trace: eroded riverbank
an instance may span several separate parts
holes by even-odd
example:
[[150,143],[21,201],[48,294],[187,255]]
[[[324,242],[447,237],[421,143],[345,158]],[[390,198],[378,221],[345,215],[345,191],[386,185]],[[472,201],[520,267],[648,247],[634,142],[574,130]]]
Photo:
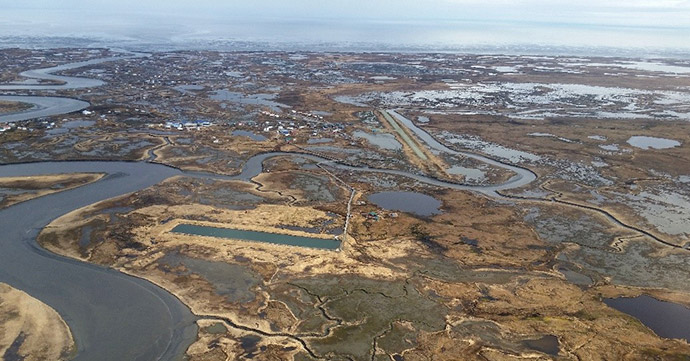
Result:
[[[529,185],[538,178],[523,162],[497,157],[460,152],[469,149],[443,138],[444,146],[429,134],[391,112],[411,142],[395,141],[422,152],[381,152],[363,142],[348,144],[347,137],[362,133],[334,132],[328,147],[299,147],[310,142],[299,139],[297,149],[322,153],[300,154],[280,136],[253,127],[250,134],[268,138],[260,141],[213,127],[181,133],[149,129],[160,141],[137,143],[136,159],[165,162],[200,172],[180,172],[191,179],[175,179],[87,209],[82,223],[66,221],[62,244],[48,244],[54,251],[140,276],[164,287],[205,318],[197,340],[187,353],[192,359],[254,357],[259,351],[283,360],[287,356],[364,358],[429,356],[428,346],[454,343],[453,355],[475,352],[472,347],[484,348],[476,357],[536,353],[565,356],[608,353],[613,360],[620,352],[644,352],[644,348],[684,352],[682,343],[659,339],[642,327],[631,327],[626,318],[605,306],[589,287],[608,281],[603,276],[577,267],[564,258],[589,251],[608,252],[611,240],[622,255],[643,243],[658,246],[633,234],[614,225],[602,237],[555,237],[543,229],[554,224],[540,219],[532,223],[518,209],[553,204],[557,214],[583,210],[551,198],[553,192],[538,189],[532,199],[512,198],[501,191]],[[169,233],[178,222],[244,229],[331,234],[352,220],[343,252],[331,252],[267,244]],[[424,193],[437,200],[424,217],[413,207],[367,204],[367,195],[400,190]],[[99,126],[129,132],[128,125],[90,120],[89,130],[55,129],[73,137],[53,140],[68,148]],[[117,150],[129,147],[128,143],[107,136],[78,143],[89,156],[117,157],[121,154],[88,150],[95,144],[111,141]],[[401,164],[411,155],[435,160],[433,166]],[[554,227],[569,230],[582,225],[575,214]],[[357,327],[366,329],[361,338],[344,337]],[[575,271],[588,280],[574,287],[571,283]],[[572,271],[569,277],[556,270],[555,261]],[[416,315],[417,308],[408,305],[429,306],[427,315]],[[362,317],[351,312],[351,304],[361,305]],[[578,347],[594,333],[598,342]],[[212,321],[225,321],[227,328],[208,325]],[[356,157],[340,157],[340,151],[360,154]],[[288,95],[276,99],[291,104],[294,98]],[[446,177],[443,172],[453,170],[459,177]],[[483,181],[483,170],[494,173]],[[391,164],[389,155],[394,155],[399,163]],[[220,177],[212,172],[237,175]],[[137,108],[135,118],[144,112]]]
[[76,349],[72,335],[67,325],[57,312],[45,304],[23,292],[13,288],[4,283],[0,283],[0,328],[3,332],[0,336],[0,356],[4,360],[24,360],[29,361],[52,360],[61,361],[71,359]]
[[[125,275],[118,271],[57,256],[42,249],[35,241],[38,232],[52,220],[71,211],[93,203],[147,187],[180,172],[165,166],[143,163],[111,162],[58,162],[54,163],[38,163],[0,166],[0,175],[16,177],[50,173],[65,173],[100,172],[109,174],[99,181],[74,189],[48,195],[23,202],[0,211],[0,226],[4,231],[0,238],[3,251],[0,255],[0,282],[5,282],[52,306],[67,321],[77,343],[76,360],[147,360],[156,358],[178,360],[196,336],[195,319],[187,307],[167,292],[147,281]],[[27,272],[27,265],[31,265],[31,272]]]

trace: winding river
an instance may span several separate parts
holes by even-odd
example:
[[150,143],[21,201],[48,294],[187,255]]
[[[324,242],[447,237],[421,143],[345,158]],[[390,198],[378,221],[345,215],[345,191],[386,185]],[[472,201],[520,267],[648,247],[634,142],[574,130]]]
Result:
[[[0,84],[0,91],[43,90],[68,90],[90,88],[106,84],[102,80],[80,77],[62,76],[55,73],[101,63],[146,56],[148,54],[125,52],[130,55],[101,58],[65,64],[53,67],[24,71],[19,75],[28,78],[24,83],[6,84]],[[82,100],[62,97],[15,95],[1,95],[0,100],[27,103],[33,106],[23,111],[12,113],[0,114],[0,123],[4,123],[65,114],[86,109],[90,104]],[[34,84],[41,80],[55,82],[59,84]],[[30,83],[29,80],[35,81]]]
[[[75,360],[180,360],[197,335],[196,316],[176,297],[150,282],[107,268],[56,255],[41,248],[35,241],[39,231],[53,220],[69,212],[100,201],[143,189],[175,175],[249,181],[262,172],[264,160],[278,156],[291,156],[309,159],[323,165],[351,172],[367,172],[397,175],[435,186],[477,192],[498,199],[507,199],[500,191],[521,187],[533,182],[537,177],[531,170],[506,163],[475,153],[450,149],[394,110],[385,111],[423,141],[432,151],[461,155],[513,172],[514,176],[500,184],[481,186],[448,182],[423,175],[402,171],[348,165],[318,155],[292,152],[273,152],[258,154],[247,160],[238,176],[225,176],[200,172],[184,172],[155,162],[155,154],[150,149],[148,162],[93,161],[42,162],[21,164],[0,165],[0,176],[25,176],[56,173],[99,172],[108,174],[103,179],[78,188],[48,195],[17,204],[0,211],[0,281],[24,291],[54,308],[65,320],[73,333],[78,350]],[[0,100],[30,103],[32,107],[21,112],[0,114],[0,123],[55,116],[85,109],[90,104],[82,100],[53,96],[18,95],[16,91],[81,89],[103,85],[101,80],[55,75],[56,72],[144,55],[130,54],[126,56],[96,59],[23,72],[22,76],[35,80],[22,83],[0,85],[0,90],[13,93],[0,96]],[[609,215],[612,221],[627,228],[650,235],[643,230],[624,224],[605,211],[591,207],[569,204]],[[36,80],[47,80],[61,84],[43,84]],[[545,199],[530,199],[534,201],[549,201]],[[250,329],[237,324],[240,329]]]
[[[115,270],[59,256],[45,250],[36,243],[36,238],[41,229],[57,217],[84,206],[149,187],[181,172],[169,167],[150,163],[118,162],[41,162],[0,166],[0,176],[24,176],[55,173],[100,172],[108,174],[102,180],[74,189],[45,196],[21,203],[0,211],[0,248],[0,281],[26,292],[54,308],[69,325],[77,345],[76,360],[182,360],[187,347],[197,338],[196,318],[186,306],[170,293],[145,280],[130,276]],[[25,77],[63,83],[59,85],[0,84],[0,90],[48,90],[88,88],[103,85],[101,80],[62,76],[52,73],[100,63],[141,56],[137,54],[130,56],[103,58],[24,72]],[[86,108],[90,103],[70,98],[18,95],[0,96],[0,100],[25,102],[34,106],[22,112],[0,115],[0,122],[10,122],[64,114]]]
[[[172,295],[150,282],[110,269],[59,256],[44,250],[35,241],[41,229],[57,217],[84,206],[149,187],[169,177],[182,174],[190,176],[248,180],[261,173],[263,161],[274,156],[297,156],[347,171],[383,173],[407,177],[425,183],[442,187],[479,192],[494,197],[500,197],[497,191],[523,186],[536,179],[536,175],[528,170],[472,153],[454,151],[437,142],[427,133],[393,111],[389,112],[435,150],[464,155],[514,172],[515,176],[503,184],[481,186],[452,183],[421,175],[402,171],[351,166],[311,154],[278,152],[258,154],[247,161],[239,175],[227,177],[197,172],[184,172],[163,165],[146,162],[43,162],[0,166],[0,176],[24,176],[55,173],[100,172],[109,174],[101,180],[75,189],[40,197],[0,211],[0,248],[0,281],[26,292],[51,306],[65,319],[73,333],[78,347],[77,360],[177,360],[182,358],[187,347],[195,340],[197,329],[194,316],[188,308]],[[0,91],[77,89],[103,85],[101,80],[54,75],[55,72],[121,59],[125,57],[113,57],[63,65],[51,68],[27,71],[21,74],[29,78],[62,82],[58,85],[0,84]],[[16,121],[58,115],[80,110],[90,106],[87,102],[69,98],[17,95],[0,96],[0,100],[13,100],[33,104],[33,108],[17,113],[0,115],[0,122]]]
[[179,360],[187,348],[196,338],[195,318],[188,308],[171,294],[147,281],[126,275],[118,271],[59,256],[45,250],[36,243],[36,238],[41,229],[57,217],[84,206],[151,186],[181,172],[166,166],[148,163],[120,162],[43,162],[0,166],[0,176],[24,176],[57,173],[88,172],[102,172],[108,174],[103,180],[77,188],[41,197],[0,210],[0,281],[24,291],[54,308],[69,325],[78,347],[77,360]]
[[31,104],[31,108],[22,111],[11,113],[7,113],[0,115],[0,123],[4,123],[20,121],[43,117],[65,114],[81,110],[87,108],[90,104],[84,101],[70,98],[56,97],[52,97],[24,96],[18,95],[16,96],[0,96],[0,101],[19,102]]
[[[354,172],[360,172],[386,174],[400,176],[415,180],[425,184],[458,190],[471,191],[481,193],[492,197],[504,199],[504,197],[497,193],[498,191],[516,188],[528,184],[536,179],[536,175],[527,169],[505,164],[482,156],[470,153],[476,159],[485,160],[503,168],[517,173],[507,181],[503,183],[492,185],[473,185],[450,182],[420,174],[411,173],[406,171],[398,170],[375,168],[363,166],[355,166],[342,163],[316,155],[297,152],[268,152],[255,155],[246,162],[240,174],[233,176],[220,176],[199,172],[187,172],[197,176],[206,176],[217,177],[232,180],[242,180],[247,181],[261,173],[263,161],[270,158],[280,156],[293,156],[303,158],[310,160],[339,169]],[[455,152],[464,154],[464,152]]]

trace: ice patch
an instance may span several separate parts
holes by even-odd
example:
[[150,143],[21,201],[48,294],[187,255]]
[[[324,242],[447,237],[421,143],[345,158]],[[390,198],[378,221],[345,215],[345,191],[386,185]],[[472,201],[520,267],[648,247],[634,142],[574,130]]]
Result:
[[477,137],[471,136],[461,136],[446,132],[442,132],[441,136],[444,140],[450,143],[459,145],[465,148],[479,151],[492,156],[507,160],[513,163],[534,162],[541,160],[540,156],[526,152],[509,148],[498,144],[484,141]]
[[628,139],[627,143],[634,147],[642,149],[666,149],[680,146],[682,144],[675,140],[668,139],[664,138],[651,137],[647,136],[633,136]]
[[608,151],[616,152],[620,150],[619,146],[616,144],[611,144],[609,145],[599,145],[600,148],[605,150]]

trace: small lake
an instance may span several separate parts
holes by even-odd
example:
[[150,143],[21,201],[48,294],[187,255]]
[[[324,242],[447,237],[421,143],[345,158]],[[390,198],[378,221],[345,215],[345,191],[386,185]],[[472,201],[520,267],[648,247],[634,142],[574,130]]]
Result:
[[63,122],[59,127],[46,130],[46,134],[53,135],[63,134],[68,133],[70,129],[85,128],[93,126],[97,122],[89,120],[72,120],[74,121]]
[[576,285],[581,286],[589,286],[593,284],[593,280],[588,276],[579,272],[570,269],[566,267],[559,267],[558,271],[564,275],[568,281]]
[[265,106],[276,112],[281,112],[281,108],[290,108],[290,106],[274,101],[277,96],[274,94],[244,94],[239,92],[235,92],[223,89],[224,90],[218,90],[211,93],[210,98],[214,100],[227,101],[237,104],[248,105]]
[[677,147],[681,145],[681,143],[675,140],[663,138],[644,136],[633,136],[628,139],[627,143],[632,146],[637,148],[644,149],[665,149],[670,148]]
[[673,338],[684,339],[690,342],[690,308],[671,302],[661,301],[646,295],[632,298],[624,298],[604,299],[604,303],[617,310],[633,316],[660,336],[666,338]]
[[251,272],[249,268],[240,265],[217,261],[211,261],[203,259],[190,257],[176,252],[172,252],[167,254],[158,261],[161,264],[173,268],[180,266],[184,267],[186,271],[175,271],[179,275],[188,275],[192,273],[200,276],[211,284],[214,288],[216,293],[227,298],[230,302],[245,303],[253,301],[256,296],[252,289],[261,282],[261,277]]
[[315,152],[333,153],[352,154],[359,154],[363,152],[363,149],[347,148],[343,148],[334,146],[318,145],[313,145],[305,147],[307,148],[305,149]]
[[406,212],[425,217],[443,213],[440,209],[442,203],[438,200],[430,196],[420,193],[415,192],[393,191],[375,193],[368,196],[367,199],[383,209]]
[[80,128],[85,127],[89,127],[93,126],[96,122],[91,120],[71,120],[73,121],[68,121],[61,124],[60,127],[70,129]]
[[369,143],[374,145],[382,149],[393,150],[398,150],[402,149],[402,145],[398,142],[393,134],[385,133],[375,133],[373,134],[358,130],[353,133],[354,137],[358,139],[366,139]]
[[368,105],[361,102],[357,101],[357,98],[354,96],[344,95],[341,95],[333,97],[333,100],[345,104],[352,105],[360,107],[369,107]]
[[528,340],[521,341],[525,347],[545,353],[553,356],[557,356],[560,350],[558,338],[552,335],[546,335],[538,339]]
[[314,238],[264,232],[243,230],[186,224],[180,224],[173,228],[170,232],[192,235],[205,236],[248,241],[263,242],[267,243],[305,247],[322,249],[335,250],[340,247],[340,241],[334,239]]
[[174,87],[174,89],[184,94],[187,94],[192,93],[195,91],[199,91],[204,89],[204,86],[198,85],[194,85],[190,84],[188,85],[181,85]]
[[454,175],[464,175],[467,182],[473,183],[477,183],[482,182],[486,180],[486,175],[484,171],[478,169],[472,168],[468,168],[457,165],[455,165],[447,169],[447,173]]
[[307,140],[307,144],[318,144],[329,143],[333,141],[333,139],[331,138],[311,138]]
[[254,133],[254,132],[242,130],[236,130],[231,133],[234,136],[242,136],[251,138],[252,140],[259,141],[264,141],[268,139],[263,135]]

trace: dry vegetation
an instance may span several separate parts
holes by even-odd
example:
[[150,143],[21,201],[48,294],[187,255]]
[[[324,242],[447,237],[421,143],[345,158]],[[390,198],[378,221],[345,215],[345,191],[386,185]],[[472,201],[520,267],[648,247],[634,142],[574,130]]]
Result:
[[[200,318],[198,339],[186,352],[191,361],[243,359],[266,360],[559,360],[688,360],[688,342],[660,338],[635,319],[604,305],[602,298],[645,294],[690,306],[684,280],[687,235],[665,233],[617,194],[636,195],[668,188],[680,195],[689,195],[675,180],[690,174],[690,122],[668,120],[573,119],[556,115],[533,121],[510,118],[511,99],[467,99],[456,109],[434,109],[433,101],[399,110],[411,119],[424,114],[431,120],[422,127],[441,141],[445,132],[535,154],[542,160],[520,162],[538,175],[537,182],[495,198],[426,185],[407,178],[331,169],[329,174],[313,162],[279,157],[265,161],[264,172],[247,182],[202,178],[173,178],[151,188],[82,208],[54,220],[39,236],[40,244],[55,253],[111,267],[151,281],[176,295]],[[596,66],[588,74],[543,73],[529,60],[519,74],[498,74],[472,66],[487,59],[471,56],[446,59],[451,73],[413,73],[421,68],[443,72],[437,62],[398,55],[386,62],[377,54],[311,54],[290,64],[288,54],[270,54],[276,66],[251,53],[223,54],[171,53],[165,61],[152,56],[146,60],[197,72],[196,60],[215,60],[229,70],[239,64],[245,80],[194,79],[201,89],[184,95],[169,86],[150,87],[147,110],[131,109],[124,105],[142,100],[119,88],[130,73],[142,73],[137,64],[125,64],[93,100],[95,110],[110,119],[97,121],[96,131],[75,130],[48,139],[18,131],[4,135],[3,142],[27,142],[43,152],[78,137],[60,157],[78,157],[84,154],[123,159],[149,159],[181,169],[235,175],[252,155],[273,151],[306,152],[311,138],[329,138],[330,151],[315,152],[346,163],[402,170],[460,182],[464,176],[448,174],[451,165],[478,166],[467,159],[445,158],[408,133],[429,160],[422,160],[375,110],[388,108],[382,100],[359,106],[334,101],[335,96],[377,93],[450,90],[448,79],[466,84],[505,82],[581,84],[671,90],[687,87],[687,77],[642,78],[637,70],[613,79]],[[350,192],[333,174],[355,189],[350,228],[339,251],[334,251],[171,233],[180,223],[330,239],[344,225]],[[276,119],[254,109],[209,98],[211,91],[224,88],[253,95],[276,87],[274,100],[302,112],[318,110],[330,113],[316,125],[298,123],[289,138],[263,127]],[[383,209],[366,201],[369,194],[390,189],[422,192],[442,202],[442,214],[426,217]],[[68,178],[0,179],[0,187],[26,189],[24,194],[5,198],[6,205],[52,192],[51,184],[62,184],[65,189],[97,180],[102,175],[77,175]],[[658,262],[663,273],[678,272],[676,288],[629,282],[607,267],[623,265],[645,271]],[[683,146],[661,150],[645,150],[625,145],[633,135],[651,135],[677,140]],[[352,135],[357,130],[394,134],[402,150],[384,150]],[[187,117],[220,120],[210,127],[185,131],[162,130],[162,121]],[[627,253],[634,246],[665,247],[631,227],[618,225],[602,212],[678,246],[672,249],[654,248],[642,255],[647,264]],[[382,66],[411,65],[411,74],[399,74],[384,83],[370,78]],[[487,183],[501,183],[514,175],[498,167],[485,167]],[[340,83],[309,77],[315,68],[346,79]],[[561,267],[579,271],[588,281],[580,285],[567,278]],[[268,139],[261,141],[231,134],[234,129],[251,131]],[[376,112],[379,123],[367,124],[358,114],[362,111]],[[144,121],[166,134],[147,134]],[[616,143],[621,151],[607,151],[599,146]],[[605,256],[629,256],[607,264]],[[666,258],[680,259],[679,264],[661,264]],[[99,104],[116,98],[120,104]],[[113,64],[103,64],[106,75]],[[23,159],[12,152],[10,160]]]
[[32,176],[28,177],[0,177],[0,195],[3,195],[3,190],[12,192],[0,198],[0,208],[5,208],[15,204],[56,192],[67,190],[88,184],[96,181],[102,178],[105,174],[95,173],[71,173],[69,174],[63,174]]
[[27,294],[11,287],[4,283],[0,283],[0,354],[4,360],[24,360],[28,361],[51,360],[69,360],[76,350],[71,333],[67,325],[55,310]]
[[2,101],[0,99],[0,114],[5,113],[12,113],[22,111],[30,108],[31,106],[30,104],[18,102],[14,102]]
[[[207,189],[196,188],[199,195],[221,187],[265,197],[264,204],[238,210],[188,203],[177,196],[187,180],[177,179],[124,198],[93,205],[62,217],[45,229],[39,239],[48,250],[107,265],[150,280],[172,292],[202,317],[199,339],[187,352],[192,360],[212,360],[229,358],[288,359],[311,359],[301,342],[314,354],[328,358],[385,359],[403,354],[406,361],[428,358],[453,359],[461,353],[465,360],[547,358],[556,346],[559,358],[577,360],[624,359],[672,358],[690,351],[684,342],[660,339],[634,320],[605,306],[600,300],[600,291],[612,296],[629,293],[628,289],[611,287],[585,289],[572,285],[550,267],[559,248],[540,241],[518,211],[470,193],[443,191],[434,194],[443,201],[444,214],[421,219],[404,213],[374,221],[363,215],[378,208],[365,204],[356,206],[350,234],[338,252],[170,233],[179,222],[310,236],[314,234],[285,230],[285,226],[310,227],[332,216],[314,206],[300,191],[289,191],[287,179],[300,172],[290,171],[288,162],[274,164],[274,172],[258,177],[263,185],[256,187],[240,182],[222,182]],[[85,249],[76,243],[83,225],[95,224],[104,210],[124,205],[135,206],[114,224],[105,225],[100,240]],[[347,195],[341,194],[333,205],[319,205],[334,211]],[[220,279],[213,275],[228,266],[227,275]],[[227,283],[234,284],[234,291],[227,291]],[[358,303],[356,314],[349,309]]]

